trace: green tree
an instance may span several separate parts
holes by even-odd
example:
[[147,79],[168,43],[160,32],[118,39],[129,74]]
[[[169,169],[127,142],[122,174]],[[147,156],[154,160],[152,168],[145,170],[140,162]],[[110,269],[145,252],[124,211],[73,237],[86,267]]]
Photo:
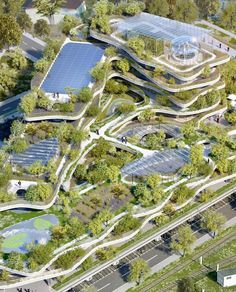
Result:
[[153,190],[157,189],[159,186],[161,182],[161,178],[159,174],[152,174],[148,176],[147,181],[147,185]]
[[51,100],[44,94],[39,98],[38,97],[37,104],[37,108],[47,109],[45,110],[47,110],[51,108],[52,104]]
[[12,124],[10,129],[11,133],[11,137],[19,137],[24,134],[26,127],[26,125],[20,121],[18,120],[14,120]]
[[79,164],[76,168],[75,173],[74,171],[74,176],[77,180],[81,181],[86,179],[87,171],[87,169],[85,165],[83,164]]
[[175,5],[174,10],[171,16],[175,19],[181,21],[190,23],[194,21],[198,18],[198,8],[193,0],[177,0]]
[[194,194],[194,190],[187,187],[186,185],[182,184],[175,188],[175,189],[172,196],[171,201],[180,205],[181,204],[185,202],[187,200],[191,198]]
[[195,0],[196,3],[199,9],[201,17],[205,18],[206,20],[209,16],[217,14],[218,10],[219,11],[221,4],[220,0],[203,0],[205,1],[199,0]]
[[83,140],[87,137],[87,132],[84,131],[80,129],[78,130],[76,130],[72,133],[71,138],[71,142],[72,142],[77,145]]
[[53,193],[53,190],[51,186],[52,185],[41,183],[37,185],[31,185],[27,190],[25,196],[26,200],[31,201],[45,201],[51,197]]
[[16,49],[8,53],[8,57],[10,58],[9,63],[12,68],[19,70],[26,69],[26,68],[28,64],[26,57],[25,57],[20,49]]
[[145,43],[141,38],[137,37],[133,37],[129,39],[127,43],[128,47],[132,49],[137,55],[139,58],[143,54],[145,47]]
[[236,125],[236,113],[235,111],[233,112],[228,112],[224,114],[225,119],[231,124],[234,125]]
[[92,233],[95,236],[99,235],[103,230],[103,225],[100,219],[96,218],[92,220],[89,223],[88,228]]
[[154,150],[160,148],[161,145],[164,141],[166,136],[164,131],[162,130],[160,130],[160,131],[154,134],[151,134],[147,135],[146,139],[146,143],[149,148]]
[[92,105],[87,109],[86,114],[88,117],[94,117],[98,115],[100,111],[99,107],[95,105]]
[[15,17],[19,14],[25,1],[26,0],[16,0],[18,1],[12,0],[1,0],[0,5],[0,13],[3,14],[7,14],[12,16]]
[[189,164],[185,164],[182,169],[182,174],[185,176],[189,176],[191,178],[193,176],[197,174],[198,170],[197,166],[192,164],[193,163],[187,163]]
[[128,60],[126,59],[120,59],[122,60],[118,60],[116,63],[117,68],[124,74],[128,72],[130,69],[130,65]]
[[39,19],[34,25],[34,30],[35,34],[41,37],[44,37],[49,35],[50,33],[50,28],[47,22],[43,19]]
[[179,252],[182,252],[183,256],[191,251],[191,245],[195,242],[196,238],[190,226],[186,225],[187,226],[182,226],[178,228],[177,240],[173,240],[171,244],[171,248]]
[[74,28],[80,24],[80,20],[77,17],[69,15],[65,15],[61,24],[62,31],[64,34],[69,35],[70,32],[72,28]]
[[132,263],[130,269],[130,274],[129,279],[130,281],[134,281],[139,285],[143,279],[144,280],[149,274],[150,273],[150,269],[147,263],[147,262],[140,258],[141,259],[138,259],[133,262]]
[[2,49],[6,46],[8,47],[13,46],[17,46],[20,44],[22,36],[22,32],[20,27],[13,16],[9,15],[0,15],[0,49]]
[[225,92],[228,94],[236,94],[236,78],[235,74],[236,70],[236,59],[234,59],[230,61],[223,65],[222,70],[222,75],[226,84]]
[[107,247],[109,248],[98,249],[96,252],[96,256],[98,259],[102,261],[111,259],[112,258],[115,256],[116,250],[114,247]]
[[28,147],[29,146],[27,141],[24,139],[22,138],[18,138],[14,140],[11,146],[11,150],[16,153],[21,153],[25,151]]
[[121,103],[123,104],[119,105],[118,109],[119,113],[124,114],[130,113],[134,111],[135,111],[136,107],[134,103]]
[[193,165],[198,166],[202,164],[203,162],[203,150],[204,150],[202,145],[194,145],[191,147],[190,154],[190,159]]
[[209,65],[206,65],[204,68],[202,75],[204,79],[205,78],[206,79],[207,77],[208,79],[211,73],[211,69]]
[[217,160],[223,160],[227,158],[229,154],[229,150],[228,147],[222,144],[214,144],[212,147],[211,152],[211,156]]
[[154,14],[163,17],[167,17],[169,13],[169,5],[167,1],[168,0],[146,0],[147,11],[152,14]]
[[51,24],[55,23],[54,22],[54,18],[53,17],[62,7],[65,3],[65,0],[33,0],[34,6],[37,10],[38,14],[40,14],[48,18]]
[[113,232],[117,235],[121,235],[123,233],[133,230],[138,229],[136,228],[140,227],[141,223],[138,219],[133,217],[131,214],[127,214],[127,215],[123,217],[115,227]]
[[117,182],[119,178],[120,172],[120,170],[118,166],[112,165],[108,167],[107,170],[107,175],[106,173],[107,179],[111,182]]
[[98,62],[94,68],[92,69],[90,73],[93,78],[97,81],[99,81],[104,80],[107,75],[107,74],[111,69],[111,64],[107,62]]
[[49,62],[46,58],[43,58],[39,59],[35,64],[34,62],[34,66],[37,72],[45,73],[47,70],[49,66]]
[[220,23],[227,29],[233,30],[233,32],[236,28],[236,3],[232,1],[233,2],[229,1],[226,6],[224,10],[222,12],[220,16]]
[[132,16],[139,14],[141,12],[141,8],[138,2],[133,2],[132,4],[132,2],[128,4],[125,9],[125,13]]
[[35,109],[37,102],[37,98],[35,93],[33,92],[26,94],[21,100],[20,107],[20,108],[22,112],[28,115],[29,114]]
[[128,91],[128,87],[125,85],[116,81],[113,79],[106,81],[105,91],[109,93],[115,94],[119,94],[126,93]]
[[29,166],[28,171],[29,173],[33,175],[37,175],[37,176],[44,173],[45,172],[45,168],[40,161],[37,161],[35,162]]
[[39,265],[44,265],[48,262],[50,257],[52,253],[52,246],[48,245],[50,244],[42,245],[38,244],[40,245],[33,245],[29,252],[29,257],[32,261],[32,259]]
[[224,225],[226,221],[226,220],[225,216],[220,213],[217,212],[212,210],[207,210],[203,215],[201,226],[206,229],[210,232],[212,232],[214,238],[217,235]]
[[68,223],[69,227],[67,232],[70,238],[73,239],[77,238],[84,234],[85,232],[85,227],[83,223],[79,221],[80,220],[76,217],[73,217],[69,219]]
[[23,11],[21,12],[17,15],[17,22],[23,31],[29,30],[31,29],[33,24],[30,17],[29,16],[26,12]]
[[21,271],[22,271],[22,270],[24,266],[23,259],[22,260],[22,255],[19,253],[15,252],[11,252],[8,257],[7,264],[9,268],[14,269]]
[[1,270],[0,275],[0,280],[3,281],[7,281],[8,280],[10,275],[8,271],[4,270]]
[[91,89],[88,87],[84,87],[79,91],[78,96],[78,100],[85,103],[89,102],[92,99],[93,95]]
[[142,111],[138,117],[138,120],[141,122],[151,121],[155,116],[155,114],[152,110],[148,109],[143,111]]
[[[93,264],[94,260],[93,262],[93,257],[91,256],[89,256],[81,265],[82,270],[85,271],[91,268],[92,268]],[[91,292],[90,289],[91,286],[89,286],[89,291],[87,292]],[[96,290],[94,291],[96,292]]]

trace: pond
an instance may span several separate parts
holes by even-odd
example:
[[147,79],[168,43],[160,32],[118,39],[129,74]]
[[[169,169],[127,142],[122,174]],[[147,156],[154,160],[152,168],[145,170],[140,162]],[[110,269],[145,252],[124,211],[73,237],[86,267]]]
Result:
[[27,245],[31,243],[40,244],[45,244],[49,241],[51,237],[51,233],[50,228],[60,223],[58,219],[55,215],[44,215],[29,220],[18,223],[4,229],[0,232],[0,236],[3,236],[2,252],[7,253],[13,252],[26,253],[28,252]]

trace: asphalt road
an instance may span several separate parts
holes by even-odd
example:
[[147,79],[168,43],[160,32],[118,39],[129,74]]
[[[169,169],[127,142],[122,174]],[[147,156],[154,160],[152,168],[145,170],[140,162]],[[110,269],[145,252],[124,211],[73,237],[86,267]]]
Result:
[[22,41],[20,45],[20,48],[28,54],[32,56],[36,59],[40,59],[43,55],[44,46],[39,43],[31,38],[23,34]]
[[[82,291],[86,286],[92,285],[96,287],[98,291],[106,292],[110,292],[114,291],[125,284],[127,280],[129,273],[129,263],[138,258],[143,258],[148,263],[151,268],[159,264],[173,254],[169,247],[170,238],[173,231],[171,231],[170,234],[166,234],[162,241],[157,242],[153,241],[143,247],[135,252],[126,257],[118,266],[110,267],[104,270],[93,276],[92,280],[88,282],[84,282],[77,286],[76,286],[74,291]],[[213,206],[212,208],[223,214],[228,220],[236,216],[236,198],[231,197],[227,198]],[[199,218],[195,218],[189,223],[194,231],[197,238],[200,238],[207,233],[200,229]]]

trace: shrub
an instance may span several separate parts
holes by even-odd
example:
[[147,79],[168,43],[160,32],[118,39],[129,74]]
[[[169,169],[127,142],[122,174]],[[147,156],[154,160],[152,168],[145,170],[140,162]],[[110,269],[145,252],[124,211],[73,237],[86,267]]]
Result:
[[127,214],[129,215],[124,216],[115,227],[113,232],[117,235],[119,235],[126,232],[137,229],[141,224],[141,223],[137,218],[133,218],[131,214]]
[[25,196],[26,200],[31,201],[45,201],[51,197],[53,192],[51,185],[41,183],[43,184],[33,185],[29,186],[29,187],[26,192]]

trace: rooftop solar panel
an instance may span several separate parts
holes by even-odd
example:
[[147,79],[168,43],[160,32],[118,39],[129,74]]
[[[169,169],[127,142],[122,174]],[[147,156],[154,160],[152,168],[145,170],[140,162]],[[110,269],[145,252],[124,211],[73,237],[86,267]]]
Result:
[[129,164],[122,168],[122,173],[125,174],[144,175],[148,175],[152,173],[156,173],[167,174],[177,171],[181,167],[189,160],[189,151],[185,149],[176,149],[172,150],[169,150],[155,153],[151,156],[142,158],[135,161]]
[[17,164],[21,165],[25,167],[29,166],[34,163],[34,162],[39,161],[44,165],[46,165],[50,159],[54,158],[58,152],[59,148],[59,143],[57,139],[51,138],[53,139],[44,140],[36,144],[32,145],[22,153],[18,154],[13,154],[10,160],[12,164]]
[[66,94],[65,88],[69,87],[77,90],[89,85],[91,78],[90,71],[102,57],[104,52],[102,49],[92,44],[84,43],[68,43],[64,45],[42,84],[41,87],[45,92],[52,93],[57,93]]

